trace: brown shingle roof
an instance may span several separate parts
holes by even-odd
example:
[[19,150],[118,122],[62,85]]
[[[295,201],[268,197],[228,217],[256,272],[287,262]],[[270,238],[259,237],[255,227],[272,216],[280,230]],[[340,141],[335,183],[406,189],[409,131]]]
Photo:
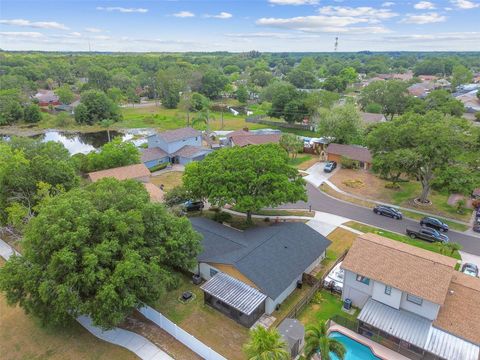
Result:
[[327,147],[327,153],[334,154],[347,157],[353,160],[360,161],[367,163],[372,163],[372,155],[369,150],[365,147],[354,145],[347,145],[332,143]]
[[134,179],[149,176],[150,172],[147,167],[143,164],[136,164],[132,165],[103,170],[89,173],[88,176],[91,181],[94,182],[106,177],[111,177],[115,178],[119,180]]
[[154,184],[150,183],[145,183],[142,185],[144,185],[148,193],[149,193],[150,199],[153,202],[163,202],[164,192],[158,187]]
[[252,134],[250,135],[239,135],[231,137],[233,143],[237,146],[243,147],[249,145],[257,145],[271,143],[279,143],[281,135],[279,134]]
[[174,142],[179,140],[188,139],[186,138],[196,137],[201,135],[200,132],[190,127],[189,127],[178,129],[167,131],[157,134],[158,137],[161,138],[168,143]]
[[149,148],[145,149],[142,151],[141,160],[143,162],[147,162],[153,160],[159,159],[169,156],[166,152],[159,148],[157,147],[153,147],[155,148]]
[[458,272],[454,272],[447,296],[443,305],[440,309],[438,316],[434,323],[435,326],[471,342],[480,345],[480,279]]
[[200,153],[207,152],[210,150],[203,147],[196,146],[186,145],[175,152],[173,155],[183,157],[190,158]]
[[378,123],[386,120],[383,114],[361,112],[360,114],[364,123],[367,124],[371,124]]
[[373,234],[363,234],[356,239],[342,264],[342,268],[383,283],[437,304],[443,305],[457,260],[439,254]]

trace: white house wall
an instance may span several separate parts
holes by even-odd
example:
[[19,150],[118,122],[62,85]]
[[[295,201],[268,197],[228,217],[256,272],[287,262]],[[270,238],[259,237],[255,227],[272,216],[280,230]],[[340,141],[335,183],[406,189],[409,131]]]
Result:
[[403,309],[419,315],[424,317],[430,320],[436,320],[440,307],[440,305],[431,302],[423,299],[422,305],[418,305],[409,301],[408,302],[406,298],[408,293],[402,292],[402,298],[400,306]]
[[278,297],[274,300],[269,297],[266,299],[265,308],[265,313],[270,314],[274,311],[277,304],[281,304],[295,289],[299,280],[302,280],[302,275],[300,275],[300,276],[293,280],[293,281]]
[[402,291],[392,287],[390,296],[385,293],[385,289],[386,285],[380,282],[374,281],[373,287],[372,298],[393,308],[399,309],[402,297]]
[[357,307],[362,308],[368,299],[372,296],[373,290],[373,282],[371,279],[369,285],[367,285],[356,280],[356,274],[347,270],[345,270],[344,282],[343,286],[342,299],[350,299],[353,305]]

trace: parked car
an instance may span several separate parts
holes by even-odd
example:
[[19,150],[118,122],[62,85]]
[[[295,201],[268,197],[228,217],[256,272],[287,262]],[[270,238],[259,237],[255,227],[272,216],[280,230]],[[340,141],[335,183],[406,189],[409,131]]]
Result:
[[420,225],[423,227],[429,227],[437,230],[442,232],[446,232],[449,230],[449,226],[438,219],[433,217],[425,217],[420,220]]
[[392,207],[382,205],[378,205],[373,208],[373,213],[381,215],[391,217],[395,219],[399,220],[403,218],[403,214],[398,210]]
[[343,289],[344,275],[344,271],[341,267],[342,261],[335,266],[325,278],[323,284],[324,288],[333,290],[337,292],[342,293]]
[[464,274],[469,275],[474,277],[478,277],[479,271],[478,266],[474,264],[470,263],[464,263],[461,270]]
[[437,230],[430,228],[425,227],[425,228],[419,227],[421,228],[416,229],[408,228],[406,230],[407,235],[413,239],[417,238],[425,240],[431,242],[449,242],[449,237],[444,234],[439,233]]
[[329,173],[333,171],[337,166],[337,162],[333,161],[328,161],[330,162],[327,162],[324,168],[324,172]]
[[184,210],[189,211],[198,211],[204,208],[204,203],[201,201],[196,201],[188,200],[190,201],[186,201],[183,206]]

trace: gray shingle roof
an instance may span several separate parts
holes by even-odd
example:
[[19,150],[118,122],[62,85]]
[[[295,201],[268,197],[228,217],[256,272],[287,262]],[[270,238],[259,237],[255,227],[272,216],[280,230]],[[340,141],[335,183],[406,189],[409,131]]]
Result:
[[187,158],[191,158],[210,152],[211,150],[207,148],[197,146],[187,145],[181,148],[171,155]]
[[201,136],[200,132],[190,127],[185,127],[187,128],[183,128],[162,132],[152,136],[157,136],[162,139],[166,142],[169,143],[189,138],[194,137]]
[[142,155],[141,156],[141,161],[144,162],[160,159],[167,157],[168,155],[166,152],[161,149],[157,147],[152,147],[154,148],[149,148],[141,150]]
[[370,163],[372,162],[372,155],[368,149],[364,147],[357,145],[348,145],[332,143],[327,147],[327,153],[329,153],[344,156],[354,160]]
[[227,264],[232,265],[255,284],[260,289],[271,298],[275,299],[324,252],[331,242],[319,233],[303,223],[283,223],[270,226],[250,229],[242,232],[225,226],[208,219],[199,217],[190,219],[194,228],[203,235],[203,251],[198,257],[199,262],[207,262]]

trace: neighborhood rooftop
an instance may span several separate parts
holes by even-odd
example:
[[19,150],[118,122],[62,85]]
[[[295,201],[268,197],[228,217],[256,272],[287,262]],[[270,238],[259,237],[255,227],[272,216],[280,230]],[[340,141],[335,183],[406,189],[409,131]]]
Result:
[[166,142],[169,143],[189,138],[192,137],[199,136],[202,134],[200,132],[190,127],[184,127],[186,128],[182,128],[163,132],[150,136],[157,136],[162,139]]
[[197,259],[202,262],[207,262],[232,265],[241,273],[253,282],[259,290],[273,299],[276,298],[322,254],[331,242],[319,233],[303,223],[283,223],[265,227],[260,227],[241,231],[233,229],[208,219],[202,218],[190,218],[194,228],[203,235],[203,251]]
[[342,264],[342,268],[383,283],[440,305],[444,303],[452,277],[456,260],[433,252],[399,242],[390,240],[374,234],[363,234],[356,239]]
[[118,180],[134,179],[138,178],[147,177],[151,174],[147,167],[143,164],[134,164],[136,165],[131,165],[120,167],[104,170],[89,173],[88,176],[91,181],[94,182],[106,177],[112,177]]
[[246,133],[248,134],[243,134],[231,136],[230,137],[234,144],[237,146],[243,147],[249,145],[258,145],[270,143],[279,143],[281,135],[279,134],[250,134]]
[[333,143],[331,143],[326,150],[330,154],[334,154],[346,157],[355,160],[367,163],[372,163],[372,155],[369,150],[365,147],[360,146],[356,145],[348,145]]
[[153,148],[141,149],[141,160],[142,162],[146,162],[154,160],[161,158],[167,157],[168,155],[165,151],[157,147],[151,147]]

